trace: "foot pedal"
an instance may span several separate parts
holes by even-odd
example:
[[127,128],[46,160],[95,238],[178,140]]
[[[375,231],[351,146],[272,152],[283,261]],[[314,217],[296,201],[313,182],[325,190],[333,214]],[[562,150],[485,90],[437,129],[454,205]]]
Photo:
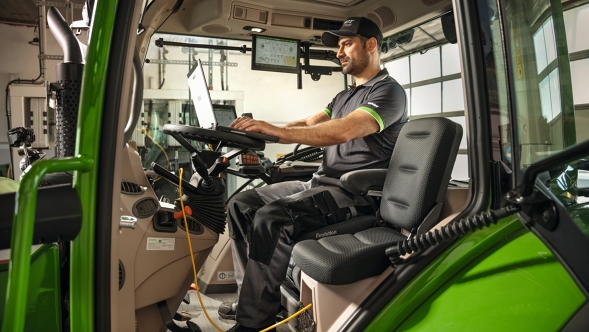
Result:
[[[302,313],[295,319],[297,319],[298,331],[301,332],[315,332],[316,330],[316,324],[311,316],[308,311],[309,310],[307,310]],[[302,309],[305,306],[300,302],[299,302],[297,311]]]
[[176,312],[173,318],[174,320],[181,321],[188,321],[192,318],[191,314],[185,311],[183,311],[180,313]]

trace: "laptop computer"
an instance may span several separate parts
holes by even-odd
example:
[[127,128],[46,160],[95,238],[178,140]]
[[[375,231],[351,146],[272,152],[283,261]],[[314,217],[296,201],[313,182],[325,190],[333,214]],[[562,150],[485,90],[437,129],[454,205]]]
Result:
[[217,122],[217,126],[224,127],[228,127],[237,117],[235,106],[229,105],[213,104],[213,111]]
[[198,59],[195,65],[187,75],[188,84],[198,121],[201,128],[211,129],[243,135],[250,138],[272,143],[277,142],[280,138],[260,133],[242,130],[229,127],[230,123],[237,117],[233,108],[233,120],[227,124],[229,114],[218,107],[216,112],[211,100],[201,61]]

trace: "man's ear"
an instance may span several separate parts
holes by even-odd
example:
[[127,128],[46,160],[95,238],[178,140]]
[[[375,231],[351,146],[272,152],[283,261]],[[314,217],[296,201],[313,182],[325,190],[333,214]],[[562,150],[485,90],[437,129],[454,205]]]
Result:
[[375,51],[378,46],[376,38],[372,37],[371,38],[367,40],[367,49],[370,53],[371,52]]

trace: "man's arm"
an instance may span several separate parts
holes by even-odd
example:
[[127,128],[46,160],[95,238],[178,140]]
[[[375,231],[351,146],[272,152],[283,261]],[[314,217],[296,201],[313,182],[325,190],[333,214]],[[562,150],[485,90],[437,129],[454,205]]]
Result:
[[321,112],[309,117],[304,119],[298,120],[288,123],[284,125],[285,128],[292,127],[302,127],[311,126],[330,120],[330,118],[325,112]]
[[[248,119],[235,124],[234,127],[250,131],[261,132],[270,135],[279,137],[281,143],[299,143],[314,146],[326,146],[340,144],[378,132],[380,128],[378,123],[372,115],[362,110],[356,110],[343,118],[320,122],[312,125],[302,126],[278,127],[270,124],[264,121]],[[328,118],[327,113],[324,117]]]

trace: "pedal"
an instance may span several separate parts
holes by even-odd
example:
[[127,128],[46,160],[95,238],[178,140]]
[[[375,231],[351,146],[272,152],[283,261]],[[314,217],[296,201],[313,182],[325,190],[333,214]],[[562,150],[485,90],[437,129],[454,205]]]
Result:
[[174,320],[179,321],[188,321],[192,318],[190,313],[189,313],[185,311],[179,312],[181,313],[176,312],[173,318]]

